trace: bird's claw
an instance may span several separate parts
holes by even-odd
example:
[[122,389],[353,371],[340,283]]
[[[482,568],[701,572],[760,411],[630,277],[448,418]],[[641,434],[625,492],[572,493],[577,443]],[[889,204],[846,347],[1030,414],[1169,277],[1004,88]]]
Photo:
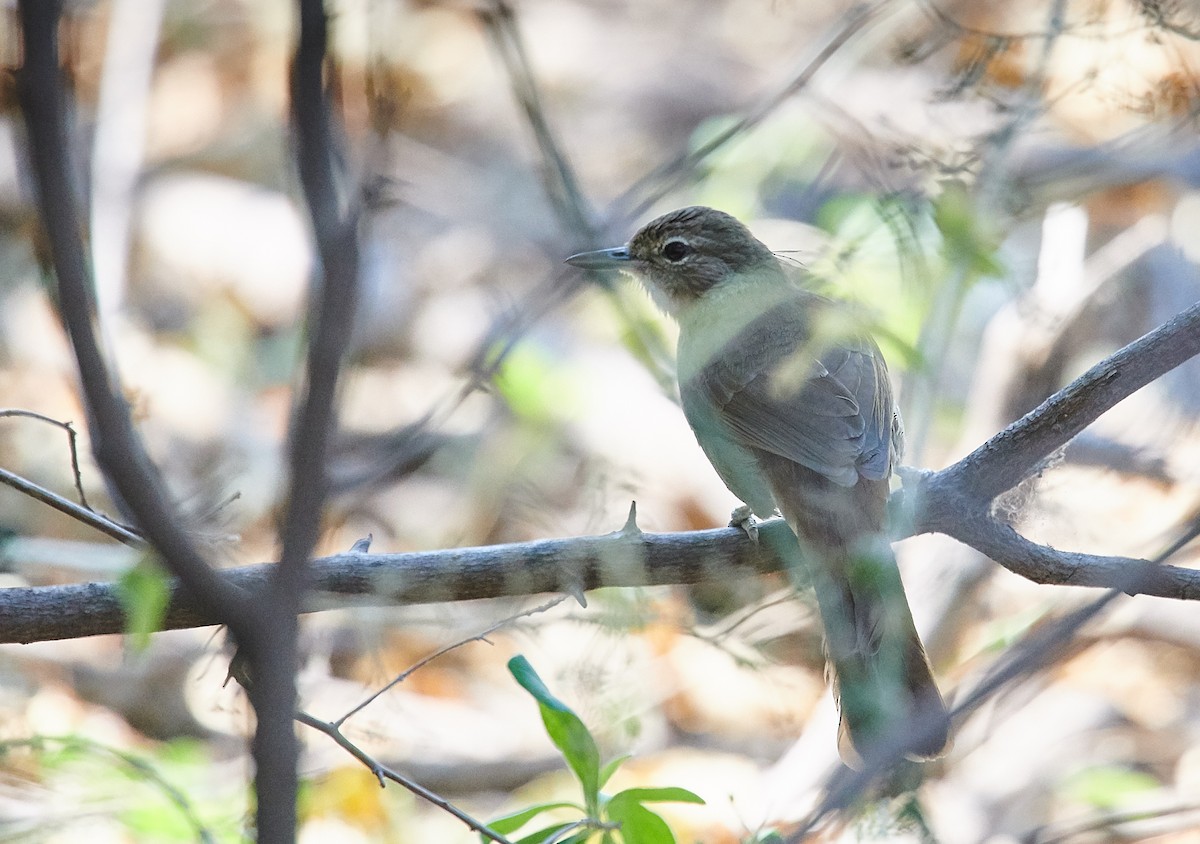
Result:
[[758,522],[751,509],[748,505],[743,504],[733,510],[730,516],[729,526],[739,528],[743,530],[752,543],[757,543],[759,534],[758,526]]

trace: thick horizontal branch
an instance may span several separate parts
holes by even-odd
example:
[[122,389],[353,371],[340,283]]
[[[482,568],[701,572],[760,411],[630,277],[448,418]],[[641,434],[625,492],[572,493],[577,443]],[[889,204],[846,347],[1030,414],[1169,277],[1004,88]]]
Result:
[[[787,546],[791,536],[781,519],[760,524],[758,544],[752,543],[741,529],[728,528],[674,533],[644,533],[630,526],[612,534],[480,547],[397,554],[341,554],[312,561],[312,595],[305,609],[308,613],[342,605],[385,606],[555,593],[578,595],[595,588],[697,583],[782,571],[788,566],[774,548]],[[117,587],[107,582],[0,590],[0,643],[23,643],[123,632],[124,616]],[[1146,565],[1144,561],[1058,551],[1029,541],[1007,527],[987,520],[977,529],[956,531],[957,537],[1018,574],[1038,582],[1109,588],[1128,582],[1129,566]],[[1161,565],[1153,575],[1139,582],[1137,593],[1179,599],[1200,599],[1200,570]],[[176,585],[163,629],[188,628],[216,624],[219,620],[200,610]],[[226,570],[227,582],[250,591],[263,585],[275,567],[272,563]]]
[[[560,592],[582,597],[584,591],[605,586],[630,586],[690,583],[779,570],[782,565],[770,548],[790,534],[779,520],[762,525],[759,544],[752,544],[741,530],[728,528],[684,533],[644,533],[632,526],[604,536],[546,540],[525,543],[398,554],[344,554],[312,560],[312,593],[306,611],[329,609],[329,595],[353,598],[353,606],[382,606]],[[123,632],[124,616],[116,584],[90,583],[80,585],[0,589],[0,643],[44,641]],[[163,629],[189,628],[219,623],[218,619],[201,610],[176,584]],[[275,564],[260,564],[225,571],[226,581],[249,592],[265,584]]]
[[[1147,561],[1062,551],[1027,540],[993,514],[993,499],[1034,472],[1048,456],[1115,403],[1200,351],[1200,305],[1196,305],[1101,363],[955,465],[939,472],[905,472],[905,489],[895,496],[899,511],[912,508],[898,537],[939,531],[979,550],[997,563],[1034,582],[1122,589],[1146,595],[1191,600],[1200,599],[1200,571],[1168,565],[1146,570]],[[355,597],[363,605],[390,605],[558,592],[576,595],[597,587],[689,583],[785,569],[785,562],[771,549],[789,547],[787,527],[778,521],[763,524],[758,546],[734,529],[662,534],[644,534],[632,522],[612,535],[395,555],[348,554],[314,560],[310,584],[313,592]],[[105,583],[0,590],[0,642],[26,642],[122,632],[123,614],[115,587]],[[218,623],[177,588],[164,626],[169,629]],[[275,567],[269,564],[227,571],[221,577],[244,592],[262,584]],[[1131,566],[1145,569],[1130,589]],[[310,601],[308,611],[323,608]]]

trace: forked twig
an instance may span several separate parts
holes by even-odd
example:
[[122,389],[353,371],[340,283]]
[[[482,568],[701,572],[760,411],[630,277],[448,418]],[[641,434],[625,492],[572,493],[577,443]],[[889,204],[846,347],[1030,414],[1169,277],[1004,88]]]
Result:
[[81,505],[88,510],[93,510],[86,497],[83,487],[77,445],[77,433],[72,422],[64,422],[34,411],[22,409],[0,409],[0,418],[13,417],[31,418],[61,428],[67,433],[74,483]]

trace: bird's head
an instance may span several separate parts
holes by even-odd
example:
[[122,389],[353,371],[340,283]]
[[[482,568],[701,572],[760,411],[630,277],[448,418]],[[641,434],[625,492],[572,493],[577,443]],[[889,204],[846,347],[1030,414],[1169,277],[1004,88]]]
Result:
[[737,219],[723,212],[703,206],[688,206],[660,216],[640,229],[625,246],[577,254],[567,259],[567,263],[586,269],[616,269],[636,277],[645,285],[657,303],[669,314],[678,316],[710,292],[738,280],[774,280],[782,277],[776,256]]

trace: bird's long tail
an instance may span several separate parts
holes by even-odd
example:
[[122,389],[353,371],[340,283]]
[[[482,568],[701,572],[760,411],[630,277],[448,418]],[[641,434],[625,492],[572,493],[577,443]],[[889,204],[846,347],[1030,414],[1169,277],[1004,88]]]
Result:
[[949,717],[924,648],[917,633],[896,562],[884,530],[887,482],[862,480],[852,489],[835,486],[823,478],[805,478],[805,496],[791,503],[782,495],[781,509],[798,540],[815,588],[825,632],[827,659],[840,709],[839,753],[852,768],[889,749],[901,749],[912,757],[933,758],[942,754],[948,743]]
[[924,648],[917,633],[891,548],[879,548],[833,549],[812,547],[811,552],[819,557],[813,576],[825,631],[827,655],[841,715],[837,745],[844,760],[853,767],[889,747],[902,748],[909,755],[924,759],[940,756],[948,742],[949,717]]

